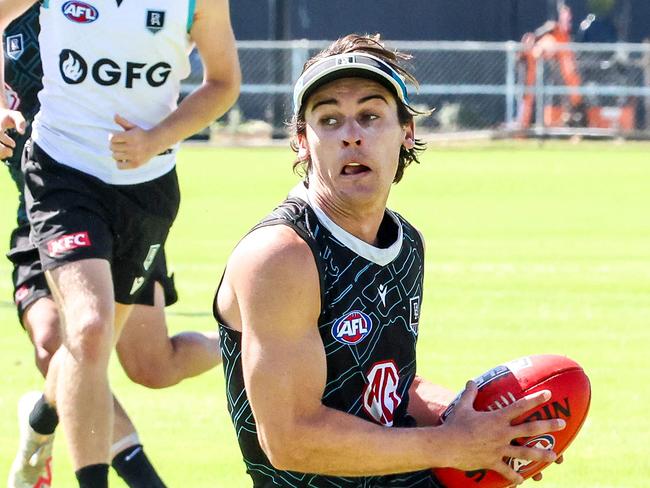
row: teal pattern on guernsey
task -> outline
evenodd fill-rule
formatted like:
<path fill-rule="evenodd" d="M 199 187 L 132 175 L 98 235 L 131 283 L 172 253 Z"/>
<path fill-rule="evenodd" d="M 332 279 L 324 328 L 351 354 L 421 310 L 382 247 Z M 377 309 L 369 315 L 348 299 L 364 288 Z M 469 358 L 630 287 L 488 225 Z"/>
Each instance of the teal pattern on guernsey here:
<path fill-rule="evenodd" d="M 21 170 L 21 157 L 24 145 L 31 135 L 31 122 L 39 109 L 38 94 L 42 87 L 42 70 L 38 39 L 39 29 L 39 4 L 34 4 L 26 12 L 9 24 L 5 31 L 3 47 L 5 72 L 5 82 L 8 87 L 7 91 L 9 106 L 21 112 L 26 120 L 27 126 L 24 134 L 12 133 L 12 137 L 16 143 L 13 155 L 5 161 L 14 182 L 18 191 L 19 201 L 17 221 L 20 225 L 27 223 L 27 218 L 23 193 L 23 178 Z"/>
<path fill-rule="evenodd" d="M 415 426 L 415 421 L 407 412 L 409 400 L 408 391 L 416 372 L 416 346 L 423 281 L 424 249 L 420 235 L 409 223 L 393 212 L 386 211 L 384 226 L 396 237 L 397 245 L 379 251 L 397 248 L 389 262 L 379 263 L 370 256 L 375 254 L 342 237 L 340 230 L 319 219 L 313 208 L 301 198 L 289 198 L 257 226 L 285 225 L 293 229 L 309 246 L 314 256 L 320 276 L 321 310 L 317 326 L 323 343 L 327 364 L 327 378 L 321 401 L 324 405 L 384 426 L 406 428 Z M 341 477 L 278 470 L 273 467 L 258 441 L 256 424 L 244 385 L 241 358 L 241 333 L 230 328 L 218 316 L 228 407 L 247 469 L 255 488 L 359 488 L 434 488 L 438 485 L 430 470 L 383 476 Z"/>

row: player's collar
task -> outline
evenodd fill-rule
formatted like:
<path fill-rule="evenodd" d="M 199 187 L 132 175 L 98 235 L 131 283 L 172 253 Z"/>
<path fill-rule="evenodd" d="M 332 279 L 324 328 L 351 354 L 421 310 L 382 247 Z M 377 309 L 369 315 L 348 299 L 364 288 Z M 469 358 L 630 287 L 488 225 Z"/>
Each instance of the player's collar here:
<path fill-rule="evenodd" d="M 309 197 L 308 192 L 304 185 L 300 184 L 291 191 L 290 196 L 295 196 L 307 202 L 314 211 L 321 224 L 331 232 L 334 237 L 351 250 L 365 259 L 381 266 L 385 266 L 395 260 L 401 251 L 403 240 L 403 229 L 400 221 L 395 214 L 386 208 L 386 213 L 395 223 L 398 229 L 396 241 L 390 246 L 386 248 L 380 248 L 373 246 L 358 238 L 339 226 L 326 215 L 324 211 L 317 206 Z"/>

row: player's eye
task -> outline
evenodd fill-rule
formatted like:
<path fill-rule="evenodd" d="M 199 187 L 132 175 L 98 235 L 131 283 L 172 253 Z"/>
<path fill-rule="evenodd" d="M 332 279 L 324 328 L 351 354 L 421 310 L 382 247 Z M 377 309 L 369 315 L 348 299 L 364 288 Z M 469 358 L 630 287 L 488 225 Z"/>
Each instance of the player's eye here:
<path fill-rule="evenodd" d="M 373 121 L 379 119 L 379 115 L 373 112 L 367 112 L 362 114 L 361 114 L 360 118 L 361 122 L 368 123 Z"/>
<path fill-rule="evenodd" d="M 338 123 L 338 119 L 335 117 L 329 116 L 325 116 L 320 119 L 319 123 L 324 126 L 334 126 Z"/>

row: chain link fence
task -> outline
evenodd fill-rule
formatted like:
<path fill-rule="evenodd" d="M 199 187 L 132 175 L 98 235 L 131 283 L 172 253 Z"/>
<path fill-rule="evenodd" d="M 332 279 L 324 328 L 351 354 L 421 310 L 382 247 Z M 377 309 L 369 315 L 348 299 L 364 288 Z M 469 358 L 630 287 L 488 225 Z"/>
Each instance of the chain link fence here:
<path fill-rule="evenodd" d="M 563 136 L 578 135 L 603 137 L 650 138 L 650 44 L 562 44 L 546 50 L 526 50 L 521 43 L 453 42 L 404 42 L 386 42 L 391 47 L 414 55 L 411 67 L 420 83 L 419 90 L 411 86 L 411 103 L 418 108 L 435 109 L 431 116 L 419 118 L 418 125 L 422 131 L 432 134 L 486 134 L 494 136 Z M 286 124 L 291 114 L 292 83 L 299 77 L 305 60 L 326 46 L 328 41 L 239 41 L 238 47 L 243 76 L 241 95 L 235 107 L 211 129 L 211 136 L 217 137 L 223 134 L 280 138 L 286 137 Z M 188 92 L 201 81 L 201 63 L 194 56 L 192 75 L 184 82 L 184 93 Z"/>

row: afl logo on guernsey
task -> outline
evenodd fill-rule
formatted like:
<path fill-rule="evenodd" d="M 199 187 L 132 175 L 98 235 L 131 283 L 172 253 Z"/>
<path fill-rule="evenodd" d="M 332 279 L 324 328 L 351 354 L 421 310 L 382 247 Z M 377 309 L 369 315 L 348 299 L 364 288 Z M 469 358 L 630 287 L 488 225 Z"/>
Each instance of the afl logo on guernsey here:
<path fill-rule="evenodd" d="M 78 23 L 90 23 L 98 19 L 99 14 L 96 8 L 86 3 L 75 0 L 71 0 L 63 4 L 62 9 L 64 16 L 69 20 Z"/>
<path fill-rule="evenodd" d="M 332 335 L 336 341 L 344 344 L 353 345 L 357 344 L 364 340 L 372 329 L 372 322 L 370 316 L 360 311 L 356 310 L 349 313 L 345 316 L 337 320 L 332 327 Z"/>

